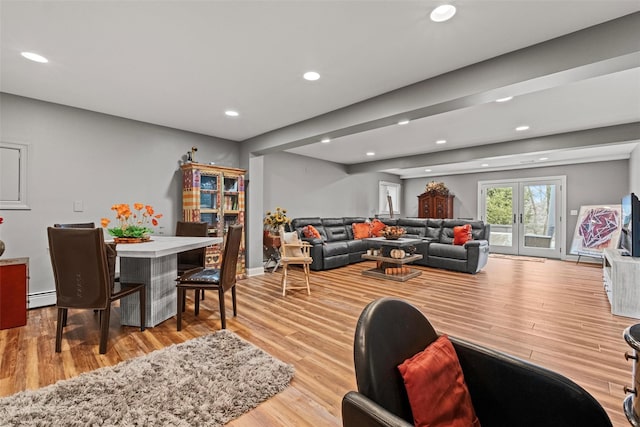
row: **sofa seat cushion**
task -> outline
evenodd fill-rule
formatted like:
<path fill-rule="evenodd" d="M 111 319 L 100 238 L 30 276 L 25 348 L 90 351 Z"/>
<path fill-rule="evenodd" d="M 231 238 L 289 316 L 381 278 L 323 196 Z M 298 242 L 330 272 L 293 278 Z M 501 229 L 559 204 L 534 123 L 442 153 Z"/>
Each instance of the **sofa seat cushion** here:
<path fill-rule="evenodd" d="M 359 239 L 358 240 L 354 240 L 346 241 L 348 248 L 349 253 L 351 253 L 358 252 L 358 253 L 362 252 L 362 253 L 366 252 L 369 247 L 369 243 L 363 240 Z"/>
<path fill-rule="evenodd" d="M 428 248 L 428 257 L 439 257 L 456 259 L 463 260 L 467 260 L 467 249 L 463 246 L 458 246 L 450 244 L 438 243 L 431 243 Z"/>
<path fill-rule="evenodd" d="M 327 242 L 323 245 L 322 249 L 324 258 L 339 255 L 347 255 L 349 252 L 348 241 L 334 241 L 332 242 Z"/>

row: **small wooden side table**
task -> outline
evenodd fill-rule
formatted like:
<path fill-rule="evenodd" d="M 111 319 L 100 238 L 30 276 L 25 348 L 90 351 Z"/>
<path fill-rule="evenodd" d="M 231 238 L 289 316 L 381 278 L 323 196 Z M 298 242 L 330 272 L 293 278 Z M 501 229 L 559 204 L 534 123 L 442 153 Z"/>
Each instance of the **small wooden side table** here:
<path fill-rule="evenodd" d="M 26 325 L 27 319 L 27 315 L 28 271 L 29 258 L 14 258 L 12 259 L 0 259 L 0 329 L 7 329 Z"/>

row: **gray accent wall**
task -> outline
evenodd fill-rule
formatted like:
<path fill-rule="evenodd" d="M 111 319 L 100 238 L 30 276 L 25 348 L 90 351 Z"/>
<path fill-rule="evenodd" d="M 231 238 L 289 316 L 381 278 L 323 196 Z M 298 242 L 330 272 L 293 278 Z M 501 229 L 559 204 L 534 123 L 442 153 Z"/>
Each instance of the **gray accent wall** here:
<path fill-rule="evenodd" d="M 626 160 L 610 161 L 538 168 L 443 176 L 437 177 L 410 179 L 404 180 L 404 211 L 407 216 L 417 216 L 418 212 L 417 196 L 423 192 L 428 181 L 443 182 L 455 196 L 454 203 L 454 216 L 464 218 L 478 218 L 478 181 L 557 176 L 565 175 L 567 179 L 567 187 L 565 191 L 567 202 L 567 212 L 566 227 L 567 245 L 572 240 L 578 216 L 573 216 L 569 214 L 571 210 L 579 210 L 581 205 L 620 204 L 622 196 L 628 192 L 628 181 L 630 165 L 630 161 Z"/>
<path fill-rule="evenodd" d="M 153 205 L 156 211 L 164 215 L 156 232 L 168 235 L 174 234 L 176 220 L 181 219 L 182 199 L 180 165 L 193 145 L 198 147 L 195 161 L 236 167 L 239 163 L 239 144 L 221 139 L 22 97 L 0 93 L 0 110 L 2 114 L 0 137 L 2 141 L 29 145 L 28 182 L 28 199 L 30 210 L 0 210 L 4 222 L 0 227 L 0 237 L 8 247 L 2 258 L 26 257 L 30 258 L 30 276 L 29 291 L 31 295 L 52 293 L 55 289 L 48 250 L 46 228 L 56 223 L 95 222 L 99 226 L 101 217 L 115 218 L 110 208 L 114 204 L 139 202 Z M 83 212 L 74 212 L 74 201 L 81 201 Z"/>
<path fill-rule="evenodd" d="M 264 156 L 264 202 L 265 212 L 280 207 L 286 208 L 290 217 L 300 217 L 315 216 L 326 217 L 359 216 L 372 217 L 377 213 L 378 201 L 378 184 L 379 180 L 402 183 L 397 176 L 384 173 L 365 173 L 349 175 L 344 165 L 328 162 L 294 154 L 283 152 Z"/>

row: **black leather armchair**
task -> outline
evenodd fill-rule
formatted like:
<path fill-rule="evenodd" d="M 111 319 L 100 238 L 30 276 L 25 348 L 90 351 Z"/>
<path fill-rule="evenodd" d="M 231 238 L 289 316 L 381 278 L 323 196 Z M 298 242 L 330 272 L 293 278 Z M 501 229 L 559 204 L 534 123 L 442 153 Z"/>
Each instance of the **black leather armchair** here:
<path fill-rule="evenodd" d="M 457 353 L 476 413 L 483 427 L 502 426 L 535 427 L 607 427 L 613 426 L 602 406 L 586 391 L 568 378 L 520 359 L 449 336 Z M 419 352 L 436 339 L 438 335 L 425 316 L 415 307 L 399 299 L 383 298 L 371 303 L 364 309 L 357 324 L 354 345 L 354 359 L 358 392 L 350 391 L 344 397 L 342 403 L 343 425 L 356 427 L 381 426 L 413 426 L 413 417 L 402 378 L 397 368 L 400 363 Z"/>

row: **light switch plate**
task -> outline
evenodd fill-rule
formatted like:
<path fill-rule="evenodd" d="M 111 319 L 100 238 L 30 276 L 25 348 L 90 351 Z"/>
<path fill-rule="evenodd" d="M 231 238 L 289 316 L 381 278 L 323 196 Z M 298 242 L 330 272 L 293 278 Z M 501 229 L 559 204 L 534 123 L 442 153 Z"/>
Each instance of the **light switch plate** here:
<path fill-rule="evenodd" d="M 578 214 L 578 211 L 576 210 L 570 210 L 570 215 L 575 216 L 579 215 Z"/>
<path fill-rule="evenodd" d="M 73 207 L 73 211 L 76 212 L 82 212 L 83 210 L 83 202 L 80 200 L 76 200 L 78 201 L 74 201 Z"/>

